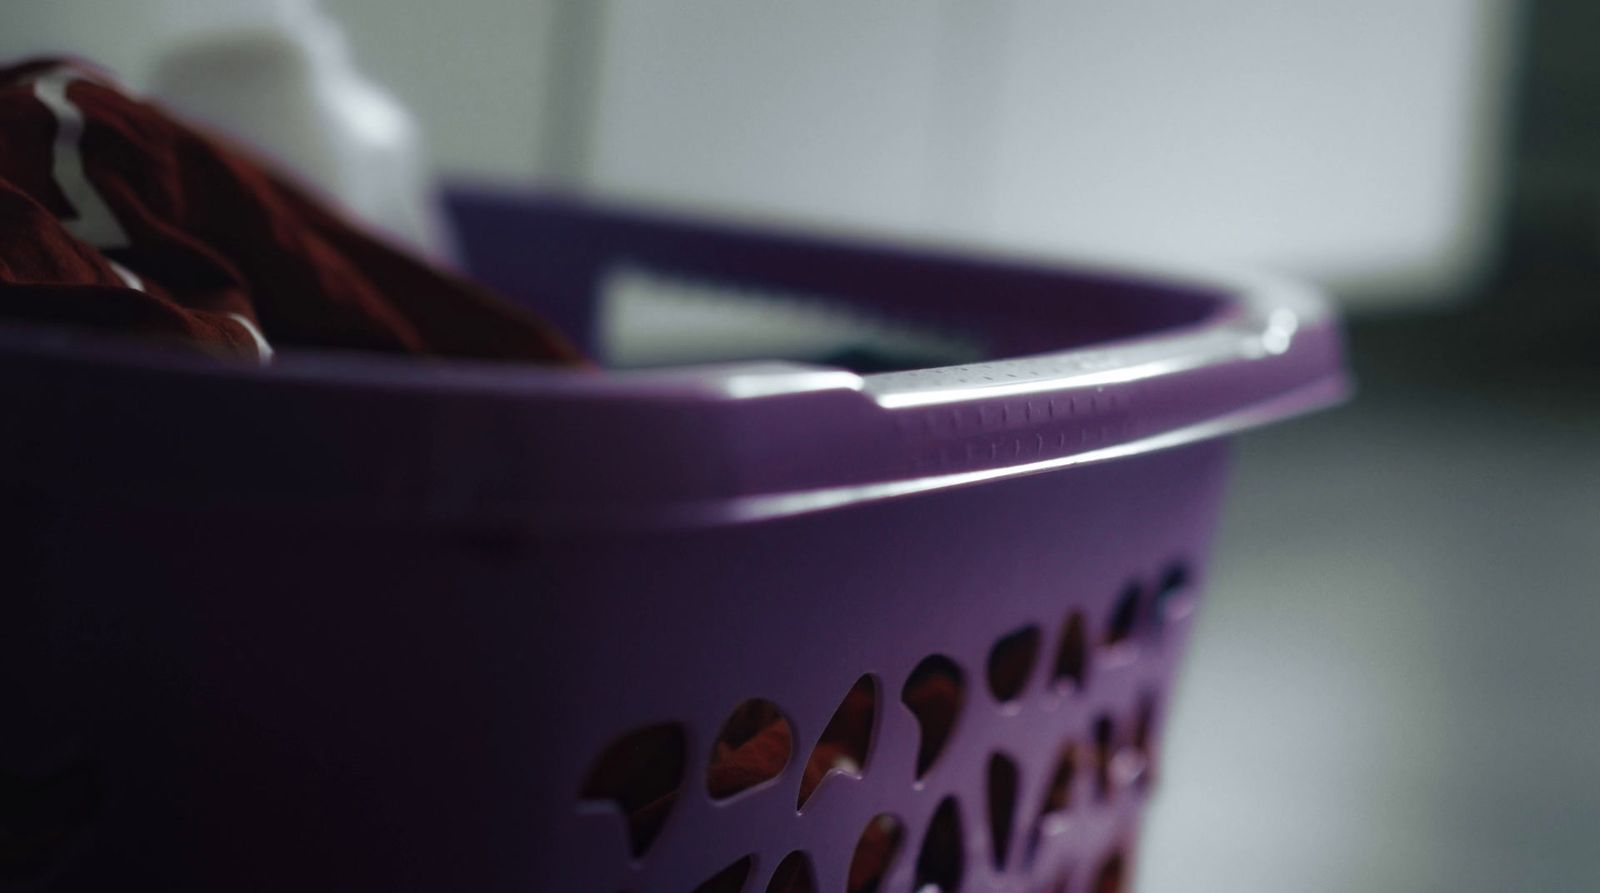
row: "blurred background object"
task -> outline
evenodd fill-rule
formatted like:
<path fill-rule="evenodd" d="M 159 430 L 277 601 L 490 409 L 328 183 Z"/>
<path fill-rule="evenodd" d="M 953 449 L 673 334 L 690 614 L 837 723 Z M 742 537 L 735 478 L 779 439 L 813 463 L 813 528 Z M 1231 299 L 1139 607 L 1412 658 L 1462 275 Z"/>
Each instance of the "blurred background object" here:
<path fill-rule="evenodd" d="M 1600 5 L 1587 0 L 1065 2 L 753 4 L 736 0 L 325 0 L 321 8 L 345 26 L 355 63 L 414 111 L 442 174 L 529 183 L 725 214 L 1042 252 L 1100 253 L 1264 265 L 1318 281 L 1351 310 L 1354 359 L 1364 391 L 1350 408 L 1245 439 L 1209 596 L 1182 684 L 1138 877 L 1144 891 L 1600 889 L 1600 856 L 1589 838 L 1600 822 L 1600 648 L 1600 127 Z M 12 0 L 0 32 L 0 55 L 65 49 L 100 59 L 146 87 L 178 36 L 198 33 L 228 3 Z M 637 322 L 624 341 L 643 356 L 679 356 L 658 342 Z"/>
<path fill-rule="evenodd" d="M 193 118 L 259 148 L 286 169 L 296 171 L 358 215 L 420 251 L 444 254 L 443 222 L 431 204 L 434 177 L 424 153 L 416 124 L 402 105 L 357 70 L 341 28 L 310 0 L 259 0 L 227 16 L 227 4 L 212 7 L 214 19 L 167 32 L 147 84 L 149 93 Z"/>
<path fill-rule="evenodd" d="M 432 199 L 434 172 L 427 161 L 417 129 L 405 107 L 355 69 L 342 29 L 312 0 L 148 0 L 108 4 L 91 0 L 22 0 L 6 9 L 6 27 L 0 30 L 0 58 L 49 53 L 79 56 L 106 68 L 125 84 L 254 149 L 375 228 L 427 255 L 448 256 L 446 238 Z"/>
<path fill-rule="evenodd" d="M 961 2 L 753 4 L 739 0 L 469 0 L 442 11 L 432 0 L 325 0 L 322 8 L 342 23 L 360 64 L 418 116 L 444 172 L 551 182 L 607 196 L 1013 247 L 1264 264 L 1331 285 L 1348 301 L 1449 300 L 1485 256 L 1501 158 L 1507 64 L 1516 15 L 1512 0 L 1319 0 L 1288 6 L 1268 0 L 1199 0 L 1181 4 L 1012 1 L 977 6 Z M 186 110 L 216 114 L 217 103 L 177 92 L 161 66 L 246 22 L 309 17 L 271 12 L 306 0 L 151 0 L 111 4 L 90 0 L 12 0 L 0 53 L 64 46 L 91 55 Z"/>

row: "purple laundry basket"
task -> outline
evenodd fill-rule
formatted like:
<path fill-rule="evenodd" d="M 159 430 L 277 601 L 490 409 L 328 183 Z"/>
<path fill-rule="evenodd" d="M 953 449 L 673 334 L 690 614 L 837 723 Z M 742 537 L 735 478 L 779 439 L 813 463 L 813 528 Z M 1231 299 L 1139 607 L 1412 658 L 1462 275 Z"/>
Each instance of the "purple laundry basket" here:
<path fill-rule="evenodd" d="M 273 367 L 251 368 L 114 340 L 20 328 L 0 331 L 0 482 L 8 587 L 0 607 L 5 726 L 0 732 L 0 889 L 84 891 L 764 891 L 776 872 L 802 890 L 845 891 L 864 831 L 890 856 L 857 890 L 1112 890 L 1123 884 L 1158 749 L 1170 682 L 1201 590 L 1233 432 L 1334 402 L 1346 391 L 1337 326 L 1321 303 L 1284 283 L 1043 265 L 694 223 L 555 200 L 462 191 L 452 201 L 471 266 L 587 338 L 594 295 L 617 267 L 824 298 L 868 314 L 968 332 L 1005 360 L 871 375 L 786 361 L 609 374 L 284 351 Z M 753 698 L 788 724 L 793 746 L 781 772 L 720 800 L 708 791 L 707 768 L 723 724 Z M 869 706 L 854 751 L 798 803 L 810 753 L 848 693 Z M 905 703 L 937 674 L 961 697 L 952 725 Z M 657 818 L 642 831 L 622 814 L 649 800 Z"/>

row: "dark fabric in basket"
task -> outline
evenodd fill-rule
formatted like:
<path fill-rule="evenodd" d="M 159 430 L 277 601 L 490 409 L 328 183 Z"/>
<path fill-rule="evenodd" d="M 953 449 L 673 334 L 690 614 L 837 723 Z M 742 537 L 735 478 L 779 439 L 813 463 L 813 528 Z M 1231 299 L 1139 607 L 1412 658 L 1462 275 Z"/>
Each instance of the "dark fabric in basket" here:
<path fill-rule="evenodd" d="M 0 319 L 162 337 L 230 356 L 266 358 L 274 347 L 351 348 L 414 354 L 574 363 L 583 358 L 554 328 L 491 292 L 420 260 L 355 226 L 235 146 L 179 122 L 159 107 L 128 96 L 108 76 L 78 63 L 42 60 L 0 70 Z"/>

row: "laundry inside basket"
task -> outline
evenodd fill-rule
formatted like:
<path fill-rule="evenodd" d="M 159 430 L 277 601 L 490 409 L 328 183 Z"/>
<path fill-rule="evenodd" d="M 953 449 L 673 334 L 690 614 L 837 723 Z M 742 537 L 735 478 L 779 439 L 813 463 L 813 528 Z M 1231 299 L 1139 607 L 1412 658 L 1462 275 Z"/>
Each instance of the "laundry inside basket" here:
<path fill-rule="evenodd" d="M 665 274 L 639 266 L 624 266 L 612 270 L 603 281 L 600 326 L 601 354 L 607 365 L 622 368 L 657 367 L 716 361 L 784 359 L 839 366 L 863 373 L 962 364 L 982 359 L 987 352 L 981 340 L 954 328 L 898 320 L 870 313 L 824 295 L 807 295 Z"/>

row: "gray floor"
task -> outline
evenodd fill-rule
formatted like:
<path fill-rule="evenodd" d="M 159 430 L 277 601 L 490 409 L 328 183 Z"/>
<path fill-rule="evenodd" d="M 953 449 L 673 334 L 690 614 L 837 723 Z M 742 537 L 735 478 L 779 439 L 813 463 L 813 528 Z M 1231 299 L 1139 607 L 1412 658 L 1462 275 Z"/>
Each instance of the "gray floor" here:
<path fill-rule="evenodd" d="M 1374 385 L 1348 408 L 1246 437 L 1241 446 L 1217 561 L 1170 725 L 1162 790 L 1147 829 L 1139 879 L 1141 891 L 1600 891 L 1600 515 L 1600 392 L 1588 381 L 1469 390 L 1449 385 Z"/>

